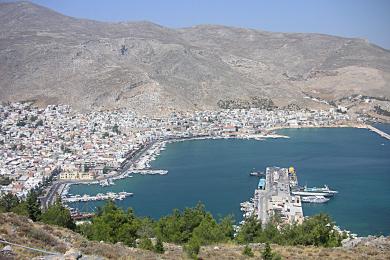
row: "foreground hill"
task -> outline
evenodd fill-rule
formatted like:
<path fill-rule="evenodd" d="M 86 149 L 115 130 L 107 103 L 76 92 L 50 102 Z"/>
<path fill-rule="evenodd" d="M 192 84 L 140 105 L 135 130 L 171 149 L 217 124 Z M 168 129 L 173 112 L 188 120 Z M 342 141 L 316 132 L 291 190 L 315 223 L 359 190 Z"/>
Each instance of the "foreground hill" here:
<path fill-rule="evenodd" d="M 216 109 L 222 101 L 239 99 L 244 100 L 256 97 L 271 99 L 278 107 L 292 103 L 308 107 L 321 107 L 325 105 L 304 97 L 310 96 L 332 101 L 355 94 L 373 97 L 390 98 L 390 51 L 371 44 L 364 40 L 344 38 L 329 35 L 300 33 L 274 33 L 256 30 L 210 25 L 204 25 L 180 29 L 171 29 L 147 22 L 109 23 L 71 18 L 48 9 L 28 2 L 0 3 L 0 101 L 34 100 L 38 103 L 67 103 L 79 109 L 96 109 L 129 108 L 144 112 L 162 112 L 174 110 Z"/>
<path fill-rule="evenodd" d="M 121 244 L 111 244 L 102 242 L 88 241 L 79 234 L 73 232 L 67 229 L 62 228 L 39 223 L 35 223 L 28 219 L 11 213 L 3 214 L 0 214 L 0 239 L 13 243 L 47 251 L 63 254 L 74 252 L 80 252 L 87 259 L 187 259 L 186 255 L 183 251 L 181 246 L 163 243 L 166 251 L 163 255 L 139 249 L 127 247 Z M 281 255 L 283 259 L 390 259 L 390 238 L 369 238 L 354 244 L 350 243 L 348 247 L 340 248 L 327 248 L 308 246 L 295 246 L 297 247 L 272 245 L 273 251 L 277 252 Z M 200 251 L 199 257 L 203 259 L 247 259 L 241 253 L 244 247 L 231 244 L 221 244 L 219 245 L 202 247 Z M 40 258 L 43 254 L 20 248 L 16 246 L 12 246 L 12 253 L 0 252 L 0 259 L 30 259 L 34 257 Z M 260 244 L 252 244 L 251 246 L 258 260 L 264 245 Z M 61 258 L 51 258 L 47 255 L 45 259 L 63 259 Z"/>

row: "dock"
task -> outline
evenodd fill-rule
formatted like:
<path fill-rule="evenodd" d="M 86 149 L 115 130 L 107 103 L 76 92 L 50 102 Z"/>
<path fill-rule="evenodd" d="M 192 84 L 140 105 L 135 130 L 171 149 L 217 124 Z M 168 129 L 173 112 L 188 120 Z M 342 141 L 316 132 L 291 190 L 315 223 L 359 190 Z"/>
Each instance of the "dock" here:
<path fill-rule="evenodd" d="M 282 222 L 290 224 L 297 223 L 302 223 L 304 218 L 300 196 L 291 195 L 291 188 L 297 186 L 297 178 L 295 172 L 290 169 L 275 167 L 267 167 L 266 170 L 265 178 L 260 178 L 258 186 L 255 190 L 253 199 L 251 199 L 252 203 L 246 202 L 241 204 L 243 211 L 246 211 L 245 215 L 247 217 L 253 215 L 265 226 L 271 220 L 273 216 L 277 215 L 281 218 Z"/>
<path fill-rule="evenodd" d="M 89 195 L 85 194 L 82 196 L 78 195 L 72 196 L 63 196 L 62 199 L 63 203 L 83 202 L 93 201 L 112 200 L 122 200 L 130 196 L 133 196 L 133 193 L 125 192 L 113 193 L 115 192 L 109 192 L 105 194 L 100 193 L 94 196 Z"/>
<path fill-rule="evenodd" d="M 370 125 L 367 125 L 367 128 L 372 131 L 376 133 L 382 137 L 387 139 L 390 140 L 390 134 L 388 134 Z"/>

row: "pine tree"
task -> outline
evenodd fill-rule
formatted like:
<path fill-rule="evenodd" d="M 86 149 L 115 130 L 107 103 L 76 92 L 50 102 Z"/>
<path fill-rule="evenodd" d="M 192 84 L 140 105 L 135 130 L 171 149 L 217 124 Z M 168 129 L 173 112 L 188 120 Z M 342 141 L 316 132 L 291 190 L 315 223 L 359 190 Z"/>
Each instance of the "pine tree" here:
<path fill-rule="evenodd" d="M 27 207 L 28 217 L 34 221 L 40 220 L 39 219 L 41 215 L 40 202 L 38 199 L 38 196 L 36 192 L 32 190 L 28 193 L 26 201 L 27 203 Z"/>
<path fill-rule="evenodd" d="M 19 200 L 18 197 L 10 193 L 7 193 L 0 198 L 0 212 L 9 212 L 19 204 Z"/>
<path fill-rule="evenodd" d="M 75 224 L 68 209 L 67 209 L 63 206 L 60 198 L 57 198 L 57 199 L 54 205 L 50 206 L 41 216 L 41 220 L 45 223 L 64 227 L 71 229 L 75 229 Z"/>

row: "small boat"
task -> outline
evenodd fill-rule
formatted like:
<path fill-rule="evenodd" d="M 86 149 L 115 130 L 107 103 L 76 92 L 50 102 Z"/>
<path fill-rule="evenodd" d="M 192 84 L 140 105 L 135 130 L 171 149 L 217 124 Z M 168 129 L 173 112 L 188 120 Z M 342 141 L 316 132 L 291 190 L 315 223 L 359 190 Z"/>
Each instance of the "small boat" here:
<path fill-rule="evenodd" d="M 302 197 L 301 200 L 302 202 L 311 203 L 325 203 L 329 201 L 331 199 L 327 198 L 323 197 L 325 196 L 305 196 L 307 197 Z"/>
<path fill-rule="evenodd" d="M 265 174 L 262 172 L 258 172 L 254 171 L 249 174 L 251 176 L 262 176 Z"/>

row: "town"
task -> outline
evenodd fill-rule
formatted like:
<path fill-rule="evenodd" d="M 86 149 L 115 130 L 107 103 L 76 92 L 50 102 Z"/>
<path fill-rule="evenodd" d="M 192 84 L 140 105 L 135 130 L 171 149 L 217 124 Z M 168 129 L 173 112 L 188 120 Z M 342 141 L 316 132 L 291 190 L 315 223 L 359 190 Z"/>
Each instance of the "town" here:
<path fill-rule="evenodd" d="M 349 115 L 333 109 L 327 111 L 321 110 L 290 110 L 229 109 L 214 111 L 201 111 L 190 113 L 177 112 L 165 117 L 156 117 L 138 116 L 130 111 L 109 111 L 82 113 L 74 112 L 68 105 L 50 105 L 45 108 L 34 107 L 31 103 L 12 103 L 0 106 L 0 176 L 1 180 L 0 193 L 6 193 L 10 192 L 22 198 L 26 196 L 28 191 L 39 186 L 54 175 L 61 180 L 69 180 L 92 181 L 117 172 L 121 172 L 125 166 L 129 167 L 129 162 L 139 151 L 146 152 L 154 143 L 176 140 L 195 138 L 250 138 L 260 140 L 271 137 L 275 138 L 284 136 L 274 134 L 274 130 L 282 128 L 347 126 L 362 120 L 351 119 Z M 148 161 L 144 162 L 138 169 L 148 168 Z"/>

